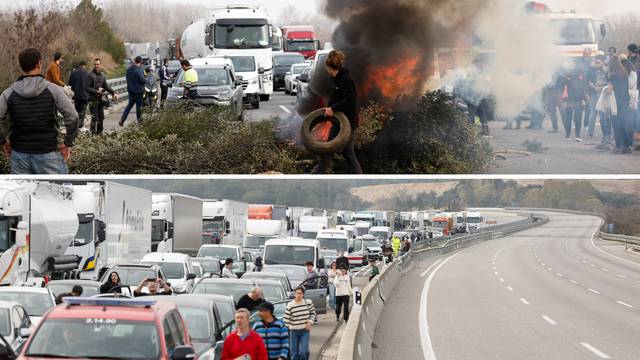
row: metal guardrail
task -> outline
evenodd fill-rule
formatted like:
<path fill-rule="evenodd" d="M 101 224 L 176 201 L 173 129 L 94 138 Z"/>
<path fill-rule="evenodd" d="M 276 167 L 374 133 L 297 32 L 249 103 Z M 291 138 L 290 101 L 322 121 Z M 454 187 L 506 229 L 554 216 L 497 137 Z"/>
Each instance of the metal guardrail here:
<path fill-rule="evenodd" d="M 505 236 L 545 224 L 550 221 L 545 215 L 528 214 L 529 218 L 516 222 L 488 228 L 488 230 L 472 234 L 448 238 L 446 242 L 439 241 L 439 246 L 431 247 L 435 242 L 424 240 L 418 243 L 408 252 L 398 257 L 375 278 L 371 280 L 362 292 L 361 305 L 354 307 L 340 342 L 338 360 L 349 360 L 354 359 L 358 360 L 371 359 L 373 355 L 372 343 L 375 331 L 380 315 L 384 309 L 384 305 L 402 275 L 402 271 L 407 267 L 415 256 L 443 255 L 464 247 L 468 247 L 478 243 Z"/>
<path fill-rule="evenodd" d="M 122 102 L 128 100 L 128 96 L 127 87 L 126 77 L 120 77 L 122 78 L 117 78 L 106 80 L 109 85 L 114 91 L 118 96 L 118 102 Z"/>
<path fill-rule="evenodd" d="M 599 231 L 597 236 L 602 240 L 623 243 L 628 245 L 640 247 L 640 237 L 629 236 L 616 234 L 612 234 Z"/>

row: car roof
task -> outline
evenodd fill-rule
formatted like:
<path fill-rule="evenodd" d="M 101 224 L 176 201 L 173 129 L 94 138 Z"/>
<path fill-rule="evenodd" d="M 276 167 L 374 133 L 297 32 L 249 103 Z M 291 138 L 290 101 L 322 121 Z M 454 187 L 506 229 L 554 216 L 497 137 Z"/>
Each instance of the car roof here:
<path fill-rule="evenodd" d="M 0 287 L 0 292 L 15 292 L 32 293 L 47 294 L 51 294 L 51 291 L 49 289 L 40 287 L 12 286 L 8 286 L 10 287 Z"/>
<path fill-rule="evenodd" d="M 312 239 L 294 238 L 296 237 L 289 237 L 287 238 L 280 238 L 267 240 L 265 243 L 265 247 L 269 245 L 282 245 L 303 246 L 320 247 L 319 241 Z"/>
<path fill-rule="evenodd" d="M 221 278 L 203 278 L 202 280 L 197 283 L 200 284 L 208 284 L 206 283 L 214 284 L 218 283 L 237 284 L 247 285 L 248 284 L 252 285 L 255 284 L 253 280 L 249 279 L 241 279 Z"/>
<path fill-rule="evenodd" d="M 0 301 L 0 308 L 5 309 L 9 309 L 17 305 L 21 305 L 19 303 L 12 301 Z"/>
<path fill-rule="evenodd" d="M 197 294 L 198 297 L 207 298 L 211 299 L 217 302 L 227 302 L 235 304 L 233 297 L 231 295 L 211 294 Z"/>
<path fill-rule="evenodd" d="M 180 262 L 185 262 L 189 260 L 189 256 L 185 254 L 179 253 L 165 253 L 155 252 L 153 253 L 149 253 L 143 256 L 141 263 L 147 262 L 148 261 L 169 262 L 175 261 Z"/>
<path fill-rule="evenodd" d="M 91 280 L 73 279 L 68 279 L 66 280 L 52 280 L 47 283 L 47 286 L 51 285 L 64 284 L 84 285 L 95 286 L 100 286 L 101 284 L 100 282 Z"/>
<path fill-rule="evenodd" d="M 241 247 L 239 246 L 233 245 L 215 244 L 204 244 L 199 247 L 201 248 L 234 248 L 238 249 Z"/>
<path fill-rule="evenodd" d="M 164 301 L 171 302 L 179 306 L 182 305 L 192 305 L 193 307 L 208 308 L 210 309 L 210 305 L 215 301 L 212 299 L 205 298 L 199 295 L 191 294 L 180 294 L 176 296 L 159 295 L 155 296 L 148 296 L 144 297 L 145 300 Z"/>
<path fill-rule="evenodd" d="M 245 278 L 245 276 L 253 278 L 261 278 L 276 277 L 287 278 L 287 276 L 285 273 L 277 272 L 271 272 L 265 271 L 267 272 L 246 272 L 243 276 L 242 278 Z"/>
<path fill-rule="evenodd" d="M 256 284 L 260 286 L 263 285 L 269 285 L 276 286 L 280 287 L 283 286 L 281 282 L 279 280 L 269 279 L 262 279 L 256 278 L 255 281 Z"/>
<path fill-rule="evenodd" d="M 146 269 L 144 268 L 151 269 L 155 269 L 160 267 L 159 265 L 155 264 L 147 264 L 138 263 L 134 264 L 117 264 L 110 267 L 110 270 L 116 268 L 135 268 Z"/>
<path fill-rule="evenodd" d="M 77 305 L 61 304 L 52 309 L 44 316 L 48 319 L 83 318 L 95 317 L 96 318 L 104 318 L 139 321 L 153 321 L 159 316 L 177 307 L 174 303 L 166 301 L 158 301 L 150 307 L 132 306 L 119 306 Z"/>

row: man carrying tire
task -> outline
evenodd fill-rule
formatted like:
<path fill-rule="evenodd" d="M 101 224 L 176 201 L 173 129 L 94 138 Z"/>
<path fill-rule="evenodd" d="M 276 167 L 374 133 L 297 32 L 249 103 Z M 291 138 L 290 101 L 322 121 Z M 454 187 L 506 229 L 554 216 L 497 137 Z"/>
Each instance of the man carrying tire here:
<path fill-rule="evenodd" d="M 354 142 L 355 131 L 358 126 L 358 117 L 357 94 L 356 86 L 354 82 L 350 77 L 349 73 L 344 67 L 346 57 L 344 53 L 334 50 L 329 54 L 325 63 L 327 70 L 331 77 L 333 85 L 329 107 L 324 109 L 324 116 L 332 119 L 336 113 L 343 113 L 348 119 L 350 124 L 351 130 L 350 140 L 342 150 L 342 154 L 349 163 L 351 174 L 362 174 L 363 172 L 355 153 Z M 325 174 L 329 172 L 332 166 L 333 155 L 321 155 L 319 164 L 313 169 L 312 173 L 317 174 Z M 339 127 L 334 125 L 331 130 L 329 139 L 333 139 L 337 137 L 340 131 Z"/>

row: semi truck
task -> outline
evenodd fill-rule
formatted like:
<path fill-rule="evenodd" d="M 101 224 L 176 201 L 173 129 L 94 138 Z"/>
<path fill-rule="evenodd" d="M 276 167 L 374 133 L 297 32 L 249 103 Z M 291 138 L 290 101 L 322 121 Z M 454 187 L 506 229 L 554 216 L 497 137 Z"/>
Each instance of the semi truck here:
<path fill-rule="evenodd" d="M 180 38 L 180 53 L 185 59 L 204 58 L 212 56 L 254 56 L 256 60 L 259 74 L 260 95 L 261 101 L 268 101 L 273 93 L 273 66 L 272 55 L 273 29 L 270 19 L 265 10 L 259 7 L 239 6 L 230 6 L 222 8 L 212 9 L 207 18 L 196 21 L 187 27 Z"/>
<path fill-rule="evenodd" d="M 326 230 L 333 229 L 337 226 L 335 219 L 331 217 L 325 216 L 302 216 L 299 221 L 299 227 L 298 236 L 305 239 L 316 239 L 317 235 L 322 230 Z"/>
<path fill-rule="evenodd" d="M 146 253 L 151 252 L 151 228 L 152 192 L 147 190 L 111 182 L 89 182 L 84 184 L 78 183 L 73 185 L 74 194 L 73 203 L 79 223 L 79 228 L 75 237 L 66 250 L 64 255 L 74 255 L 80 258 L 78 269 L 81 279 L 99 280 L 106 269 L 119 263 L 138 263 Z"/>
<path fill-rule="evenodd" d="M 246 203 L 232 200 L 212 199 L 202 201 L 202 214 L 203 218 L 202 227 L 202 244 L 214 244 L 241 245 L 245 238 L 249 209 L 249 205 Z"/>
<path fill-rule="evenodd" d="M 303 25 L 299 26 L 286 26 L 282 27 L 283 40 L 284 44 L 284 52 L 294 52 L 302 54 L 307 59 L 314 59 L 317 51 L 320 47 L 320 43 L 316 35 L 315 28 L 311 25 Z"/>
<path fill-rule="evenodd" d="M 262 252 L 264 245 L 268 240 L 286 237 L 288 235 L 287 226 L 287 222 L 284 220 L 252 220 L 247 220 L 246 227 L 247 234 L 243 244 L 243 250 L 251 253 L 254 258 L 259 256 Z"/>
<path fill-rule="evenodd" d="M 282 220 L 287 218 L 287 207 L 283 205 L 273 205 L 251 204 L 248 211 L 248 219 L 255 220 Z"/>
<path fill-rule="evenodd" d="M 78 217 L 73 205 L 73 189 L 71 185 L 63 185 L 47 182 L 16 180 L 18 181 L 0 181 L 0 252 L 0 285 L 21 285 L 44 286 L 48 279 L 60 279 L 76 277 L 79 260 L 78 256 L 64 256 L 68 245 L 73 242 L 79 227 Z"/>
<path fill-rule="evenodd" d="M 152 251 L 157 252 L 178 252 L 190 255 L 195 256 L 202 243 L 202 231 L 203 209 L 202 200 L 198 198 L 181 194 L 171 193 L 154 193 L 152 196 L 152 232 L 151 236 L 152 244 Z"/>

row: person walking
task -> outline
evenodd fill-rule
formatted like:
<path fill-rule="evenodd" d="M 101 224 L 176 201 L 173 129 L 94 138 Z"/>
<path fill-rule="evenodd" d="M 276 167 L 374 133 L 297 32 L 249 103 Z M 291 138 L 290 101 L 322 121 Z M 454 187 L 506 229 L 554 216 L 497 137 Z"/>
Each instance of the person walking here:
<path fill-rule="evenodd" d="M 165 102 L 167 98 L 169 86 L 171 82 L 171 77 L 168 70 L 168 59 L 164 58 L 158 73 L 160 82 L 161 94 L 161 107 L 163 107 Z"/>
<path fill-rule="evenodd" d="M 334 286 L 333 282 L 338 273 L 336 261 L 332 262 L 329 269 L 327 273 L 328 277 L 329 302 L 329 306 L 333 309 L 337 308 L 336 307 L 335 288 L 335 284 Z"/>
<path fill-rule="evenodd" d="M 352 292 L 351 283 L 350 277 L 345 268 L 340 268 L 338 274 L 334 280 L 334 285 L 336 289 L 336 307 L 335 311 L 336 317 L 336 321 L 340 321 L 340 315 L 344 306 L 343 318 L 345 322 L 349 320 L 349 314 L 350 296 Z"/>
<path fill-rule="evenodd" d="M 263 340 L 256 332 L 251 329 L 249 320 L 251 315 L 248 310 L 240 308 L 235 313 L 235 321 L 236 329 L 228 335 L 224 342 L 221 357 L 222 360 L 236 360 L 240 359 L 255 360 L 268 360 L 268 356 L 267 349 Z"/>
<path fill-rule="evenodd" d="M 87 79 L 88 83 L 86 88 L 90 98 L 90 109 L 92 117 L 91 122 L 91 134 L 98 135 L 103 133 L 105 113 L 104 112 L 105 102 L 104 97 L 106 93 L 110 93 L 115 101 L 118 99 L 116 92 L 110 87 L 105 76 L 101 70 L 101 59 L 97 57 L 94 61 L 94 65 L 93 69 L 89 74 Z"/>
<path fill-rule="evenodd" d="M 291 360 L 308 360 L 310 355 L 309 347 L 310 335 L 310 330 L 316 319 L 316 311 L 312 301 L 304 298 L 305 289 L 299 286 L 295 291 L 295 296 L 293 300 L 287 304 L 285 311 L 284 318 L 285 325 L 289 328 L 290 334 L 290 340 Z"/>
<path fill-rule="evenodd" d="M 329 53 L 325 64 L 326 68 L 332 79 L 333 87 L 329 107 L 324 109 L 324 113 L 327 118 L 333 118 L 336 112 L 342 112 L 349 120 L 352 132 L 351 139 L 347 146 L 343 149 L 342 154 L 349 163 L 351 174 L 362 174 L 363 171 L 355 153 L 354 140 L 355 132 L 358 127 L 358 116 L 357 93 L 356 85 L 350 76 L 348 71 L 344 68 L 346 57 L 344 53 L 334 50 Z M 333 155 L 324 155 L 320 157 L 320 162 L 313 170 L 313 174 L 325 174 L 329 173 L 332 165 Z M 337 126 L 333 126 L 330 135 L 330 139 L 335 138 L 339 129 Z"/>
<path fill-rule="evenodd" d="M 188 98 L 192 100 L 196 99 L 198 95 L 197 89 L 199 81 L 198 74 L 196 70 L 192 68 L 191 63 L 187 60 L 181 60 L 181 66 L 184 72 L 183 81 L 183 86 L 184 90 L 183 97 Z"/>
<path fill-rule="evenodd" d="M 54 53 L 54 60 L 47 69 L 45 79 L 50 82 L 61 87 L 65 87 L 65 83 L 62 79 L 62 69 L 61 69 L 63 61 L 63 55 L 59 52 Z"/>
<path fill-rule="evenodd" d="M 564 78 L 563 87 L 563 98 L 565 102 L 565 116 L 563 120 L 565 131 L 565 140 L 571 140 L 572 125 L 575 124 L 575 141 L 582 142 L 581 134 L 582 126 L 582 120 L 585 110 L 587 99 L 587 82 L 584 73 L 580 68 L 572 64 L 565 63 L 563 66 L 567 72 Z"/>
<path fill-rule="evenodd" d="M 253 329 L 262 339 L 266 347 L 269 360 L 287 360 L 289 355 L 289 331 L 283 321 L 274 317 L 274 305 L 269 302 L 263 302 L 258 308 L 258 313 L 261 320 L 259 320 L 254 324 Z"/>
<path fill-rule="evenodd" d="M 142 67 L 143 59 L 139 56 L 134 59 L 134 63 L 127 69 L 126 76 L 128 96 L 128 102 L 118 126 L 122 127 L 128 117 L 130 112 L 135 105 L 136 109 L 136 118 L 139 125 L 141 123 L 142 117 L 143 98 L 146 80 Z"/>
<path fill-rule="evenodd" d="M 562 77 L 559 73 L 554 76 L 554 81 L 543 90 L 543 95 L 546 112 L 550 119 L 552 128 L 548 133 L 558 133 L 558 113 L 560 114 L 562 123 L 564 123 L 564 110 L 562 102 Z"/>
<path fill-rule="evenodd" d="M 613 132 L 615 141 L 616 148 L 611 151 L 615 154 L 626 154 L 631 153 L 631 147 L 633 140 L 630 127 L 630 104 L 629 79 L 630 73 L 625 67 L 619 57 L 615 57 L 611 59 L 610 70 L 610 83 L 607 91 L 614 94 L 617 106 L 617 114 L 612 117 Z"/>
<path fill-rule="evenodd" d="M 22 76 L 0 95 L 0 123 L 4 122 L 9 115 L 9 135 L 5 129 L 0 130 L 0 144 L 10 161 L 11 174 L 67 174 L 68 170 L 66 163 L 70 157 L 74 141 L 78 133 L 78 113 L 62 88 L 47 81 L 42 75 L 42 56 L 39 50 L 31 47 L 22 51 L 19 55 L 19 63 L 22 70 Z M 66 131 L 62 144 L 59 144 L 58 111 L 62 114 Z"/>
<path fill-rule="evenodd" d="M 87 62 L 81 61 L 78 65 L 72 72 L 69 79 L 69 84 L 74 94 L 73 99 L 75 108 L 79 116 L 79 126 L 80 128 L 84 127 L 84 123 L 86 115 L 86 111 L 89 99 L 90 99 L 89 94 L 86 89 L 87 87 L 87 83 L 88 73 L 86 69 Z"/>
<path fill-rule="evenodd" d="M 399 238 L 400 237 L 394 236 L 392 242 L 392 246 L 394 257 L 397 257 L 400 249 L 401 247 L 401 242 Z"/>

